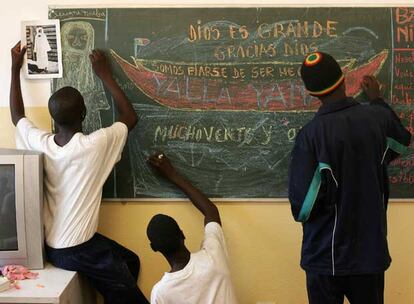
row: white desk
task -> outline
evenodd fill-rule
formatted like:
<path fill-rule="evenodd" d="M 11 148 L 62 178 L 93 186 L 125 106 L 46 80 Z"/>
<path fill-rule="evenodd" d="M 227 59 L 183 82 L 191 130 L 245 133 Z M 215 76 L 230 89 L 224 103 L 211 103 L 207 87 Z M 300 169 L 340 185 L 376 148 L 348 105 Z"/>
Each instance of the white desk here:
<path fill-rule="evenodd" d="M 34 270 L 34 272 L 38 272 L 39 274 L 38 278 L 33 280 L 23 280 L 18 282 L 21 289 L 12 289 L 4 292 L 0 292 L 0 303 L 23 303 L 27 304 L 32 303 L 36 303 L 75 304 L 96 304 L 96 294 L 88 285 L 77 273 L 56 268 L 48 263 L 45 269 L 41 270 Z"/>

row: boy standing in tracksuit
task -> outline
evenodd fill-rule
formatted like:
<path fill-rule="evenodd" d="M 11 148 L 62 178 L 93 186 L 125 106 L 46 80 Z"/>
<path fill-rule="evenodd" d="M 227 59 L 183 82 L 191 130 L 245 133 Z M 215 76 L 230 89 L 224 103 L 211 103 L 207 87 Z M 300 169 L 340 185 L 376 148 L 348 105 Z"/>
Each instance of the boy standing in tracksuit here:
<path fill-rule="evenodd" d="M 322 104 L 315 116 L 298 134 L 293 150 L 289 172 L 289 198 L 294 219 L 303 223 L 303 236 L 301 266 L 306 272 L 308 296 L 310 304 L 332 304 L 343 303 L 345 295 L 352 304 L 371 304 L 383 303 L 384 283 L 384 271 L 389 267 L 391 260 L 388 249 L 386 215 L 388 199 L 388 181 L 386 167 L 390 161 L 407 149 L 410 143 L 411 135 L 403 126 L 396 115 L 380 96 L 379 84 L 374 77 L 366 76 L 362 84 L 363 89 L 370 102 L 370 106 L 362 106 L 345 93 L 344 76 L 337 62 L 330 55 L 320 52 L 308 54 L 301 68 L 301 75 L 306 88 L 310 94 L 319 98 Z"/>

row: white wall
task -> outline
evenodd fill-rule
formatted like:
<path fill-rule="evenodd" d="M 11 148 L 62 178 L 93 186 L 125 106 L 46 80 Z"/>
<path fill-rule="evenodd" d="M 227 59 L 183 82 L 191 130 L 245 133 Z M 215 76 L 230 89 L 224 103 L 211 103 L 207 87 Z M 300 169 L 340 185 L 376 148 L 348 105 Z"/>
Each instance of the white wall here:
<path fill-rule="evenodd" d="M 20 22 L 23 20 L 32 20 L 47 19 L 48 15 L 48 6 L 107 6 L 148 6 L 152 5 L 163 6 L 274 6 L 370 6 L 407 5 L 414 6 L 414 0 L 340 0 L 258 0 L 254 1 L 248 0 L 240 0 L 236 1 L 226 0 L 161 0 L 154 2 L 139 0 L 120 1 L 112 0 L 102 0 L 98 1 L 94 0 L 49 0 L 3 0 L 0 14 L 0 26 L 2 34 L 0 49 L 0 106 L 8 106 L 8 102 L 10 79 L 10 50 L 20 38 Z M 27 106 L 46 106 L 50 92 L 50 82 L 47 80 L 32 80 L 28 81 L 24 80 L 22 84 L 23 97 Z"/>

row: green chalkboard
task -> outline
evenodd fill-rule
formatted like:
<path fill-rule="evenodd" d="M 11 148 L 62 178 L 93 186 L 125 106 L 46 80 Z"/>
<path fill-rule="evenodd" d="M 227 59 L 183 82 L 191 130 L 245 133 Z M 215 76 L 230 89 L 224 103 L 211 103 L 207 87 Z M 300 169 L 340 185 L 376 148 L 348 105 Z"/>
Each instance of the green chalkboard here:
<path fill-rule="evenodd" d="M 139 118 L 138 126 L 131 133 L 121 161 L 116 167 L 105 185 L 104 194 L 105 198 L 161 198 L 182 197 L 181 193 L 155 174 L 145 161 L 154 151 L 164 151 L 184 175 L 190 179 L 211 197 L 224 198 L 278 198 L 287 196 L 287 172 L 291 149 L 297 133 L 313 116 L 319 105 L 318 100 L 307 95 L 299 77 L 299 67 L 306 53 L 318 50 L 332 54 L 340 63 L 347 76 L 347 93 L 364 102 L 359 85 L 363 74 L 374 74 L 385 84 L 385 96 L 412 132 L 413 106 L 413 46 L 413 8 L 247 8 L 110 8 L 106 9 L 54 8 L 49 9 L 49 18 L 60 19 L 64 70 L 64 78 L 53 81 L 53 90 L 68 85 L 78 88 L 85 98 L 88 111 L 84 127 L 86 132 L 110 125 L 116 116 L 113 100 L 93 74 L 87 55 L 94 48 L 103 48 L 111 59 L 116 79 L 131 100 Z M 391 166 L 392 197 L 403 198 L 414 197 L 414 158 L 411 149 L 409 154 Z"/>

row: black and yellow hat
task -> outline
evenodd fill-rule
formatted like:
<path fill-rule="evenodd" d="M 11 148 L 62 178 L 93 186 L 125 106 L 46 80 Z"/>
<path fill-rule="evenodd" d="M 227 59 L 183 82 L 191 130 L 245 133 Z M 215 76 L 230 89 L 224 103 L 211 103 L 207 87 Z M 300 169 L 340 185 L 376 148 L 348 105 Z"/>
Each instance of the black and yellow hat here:
<path fill-rule="evenodd" d="M 306 88 L 311 95 L 320 97 L 331 93 L 337 89 L 344 81 L 344 75 L 339 65 L 333 57 L 328 54 L 321 52 L 315 52 L 307 55 L 301 67 L 301 76 Z"/>

